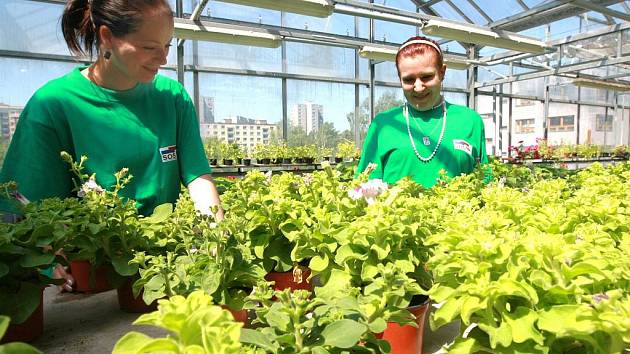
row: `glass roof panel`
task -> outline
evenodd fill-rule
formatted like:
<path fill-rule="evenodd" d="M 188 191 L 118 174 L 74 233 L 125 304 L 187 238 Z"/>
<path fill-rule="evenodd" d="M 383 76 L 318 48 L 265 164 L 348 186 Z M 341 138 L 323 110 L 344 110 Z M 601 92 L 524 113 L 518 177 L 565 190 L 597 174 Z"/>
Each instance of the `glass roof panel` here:
<path fill-rule="evenodd" d="M 429 7 L 434 11 L 441 17 L 454 20 L 463 22 L 467 22 L 462 16 L 453 9 L 449 4 L 444 1 L 442 1 Z"/>
<path fill-rule="evenodd" d="M 478 25 L 485 25 L 488 23 L 487 19 L 480 14 L 478 10 L 473 7 L 468 0 L 450 0 L 456 6 Z M 476 0 L 471 0 L 474 1 Z"/>
<path fill-rule="evenodd" d="M 523 12 L 523 8 L 518 4 L 516 0 L 505 0 L 501 1 L 491 0 L 474 0 L 481 9 L 490 17 L 496 21 L 519 13 Z"/>
<path fill-rule="evenodd" d="M 408 0 L 374 0 L 374 4 L 386 6 L 398 9 L 415 12 L 416 11 L 416 7 L 414 3 L 412 1 Z"/>

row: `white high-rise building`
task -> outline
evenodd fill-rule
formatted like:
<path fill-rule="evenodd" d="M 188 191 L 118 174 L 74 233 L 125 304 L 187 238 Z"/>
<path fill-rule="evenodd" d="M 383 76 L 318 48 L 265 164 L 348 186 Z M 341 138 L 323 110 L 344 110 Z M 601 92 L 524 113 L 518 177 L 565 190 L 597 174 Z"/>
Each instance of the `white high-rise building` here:
<path fill-rule="evenodd" d="M 13 106 L 7 105 L 0 103 L 0 136 L 5 139 L 10 140 L 14 134 L 17 123 L 20 115 L 24 107 Z"/>
<path fill-rule="evenodd" d="M 215 137 L 228 143 L 235 143 L 245 150 L 251 152 L 256 145 L 261 144 L 269 144 L 272 134 L 279 128 L 274 124 L 270 124 L 265 120 L 256 120 L 238 116 L 224 119 L 223 122 L 219 122 L 204 124 L 200 124 L 200 130 L 202 138 Z"/>
<path fill-rule="evenodd" d="M 317 104 L 310 102 L 303 103 L 299 103 L 292 107 L 290 118 L 291 126 L 301 127 L 308 134 L 311 132 L 317 132 L 323 124 L 323 105 Z"/>

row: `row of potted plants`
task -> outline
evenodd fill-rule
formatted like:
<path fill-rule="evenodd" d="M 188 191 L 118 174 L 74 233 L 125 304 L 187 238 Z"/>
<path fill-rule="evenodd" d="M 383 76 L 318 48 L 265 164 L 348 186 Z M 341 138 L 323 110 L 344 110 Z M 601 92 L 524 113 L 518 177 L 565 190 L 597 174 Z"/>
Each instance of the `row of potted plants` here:
<path fill-rule="evenodd" d="M 605 147 L 600 145 L 588 144 L 569 144 L 551 145 L 544 139 L 537 139 L 537 144 L 528 146 L 525 146 L 522 141 L 518 142 L 516 146 L 510 146 L 509 150 L 513 154 L 515 161 L 521 161 L 529 159 L 559 160 L 579 158 L 583 159 L 604 158 L 613 158 L 628 159 L 630 152 L 628 145 L 619 145 L 612 147 Z"/>
<path fill-rule="evenodd" d="M 252 152 L 248 152 L 235 143 L 218 142 L 213 140 L 206 143 L 205 148 L 208 159 L 212 165 L 238 165 L 240 164 L 249 165 L 254 161 L 259 164 L 272 164 L 311 163 L 324 161 L 335 162 L 339 163 L 345 160 L 357 159 L 360 153 L 353 141 L 343 141 L 338 144 L 334 150 L 330 148 L 320 147 L 314 145 L 288 146 L 284 144 L 260 144 L 256 145 Z"/>

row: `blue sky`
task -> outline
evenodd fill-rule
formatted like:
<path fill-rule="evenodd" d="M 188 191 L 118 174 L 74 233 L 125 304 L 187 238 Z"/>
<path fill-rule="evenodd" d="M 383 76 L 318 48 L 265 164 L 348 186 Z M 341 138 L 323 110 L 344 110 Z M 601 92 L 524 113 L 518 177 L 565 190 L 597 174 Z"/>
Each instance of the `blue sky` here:
<path fill-rule="evenodd" d="M 2 0 L 0 4 L 0 49 L 50 54 L 69 54 L 59 31 L 59 18 L 63 6 L 24 0 Z M 218 119 L 238 115 L 275 122 L 282 119 L 281 80 L 277 78 L 264 78 L 217 74 L 201 74 L 200 79 L 200 95 L 215 97 L 215 112 Z M 74 65 L 66 63 L 0 58 L 0 103 L 23 106 L 33 92 L 47 81 L 71 70 Z M 350 78 L 354 76 L 354 50 L 291 42 L 287 45 L 287 71 L 294 74 L 308 74 L 331 77 Z M 349 84 L 288 80 L 288 112 L 297 103 L 310 101 L 324 105 L 324 120 L 333 122 L 338 130 L 348 129 L 345 116 L 354 108 L 354 86 Z M 214 43 L 204 43 L 199 46 L 200 64 L 231 69 L 244 69 L 256 71 L 277 72 L 282 71 L 280 49 L 257 48 Z M 280 24 L 280 12 L 210 1 L 204 15 L 277 25 Z M 287 26 L 344 35 L 355 32 L 354 17 L 337 14 L 325 19 L 291 14 L 286 14 Z M 416 32 L 414 27 L 375 21 L 375 39 L 401 42 Z M 494 21 L 521 10 L 515 0 L 476 0 Z M 552 39 L 575 33 L 579 27 L 579 21 L 576 17 L 552 23 L 551 27 Z M 397 77 L 392 63 L 377 64 L 377 79 L 396 82 Z M 483 24 L 487 21 L 471 7 L 466 0 L 451 0 L 455 5 L 460 6 L 471 19 Z M 408 0 L 376 0 L 377 4 L 413 11 L 415 6 Z M 447 86 L 465 87 L 465 72 L 451 71 L 447 76 Z M 463 20 L 445 1 L 434 6 L 435 11 L 448 18 Z M 357 31 L 360 37 L 367 38 L 367 19 L 360 19 Z M 524 34 L 544 39 L 545 28 L 528 29 Z M 361 78 L 367 79 L 367 61 L 362 59 L 359 68 Z M 446 44 L 449 51 L 462 52 L 463 48 L 454 41 Z M 192 76 L 187 74 L 185 83 L 188 88 L 192 88 Z M 528 6 L 539 4 L 543 0 L 525 0 Z M 488 54 L 503 50 L 487 48 L 481 53 Z M 186 0 L 184 11 L 191 12 L 191 2 Z M 367 89 L 362 88 L 360 101 L 367 97 Z M 169 63 L 175 64 L 174 55 L 170 55 Z M 612 8 L 624 12 L 620 4 Z M 589 29 L 601 25 L 590 23 Z M 594 17 L 603 18 L 598 14 L 589 13 Z M 189 57 L 187 63 L 193 62 Z"/>

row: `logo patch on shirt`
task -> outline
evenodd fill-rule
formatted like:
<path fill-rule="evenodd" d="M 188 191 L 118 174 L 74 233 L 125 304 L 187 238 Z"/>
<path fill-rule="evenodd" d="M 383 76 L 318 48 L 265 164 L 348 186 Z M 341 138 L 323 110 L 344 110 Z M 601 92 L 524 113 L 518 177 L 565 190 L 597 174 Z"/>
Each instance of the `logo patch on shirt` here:
<path fill-rule="evenodd" d="M 169 146 L 163 147 L 159 149 L 162 161 L 163 162 L 177 161 L 177 152 L 176 145 L 173 145 Z"/>
<path fill-rule="evenodd" d="M 463 140 L 455 140 L 457 139 L 453 140 L 454 149 L 457 150 L 463 151 L 472 156 L 472 147 L 467 141 Z"/>

